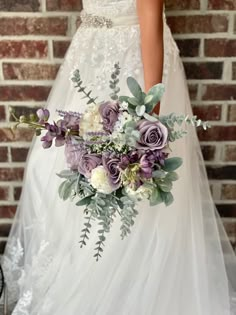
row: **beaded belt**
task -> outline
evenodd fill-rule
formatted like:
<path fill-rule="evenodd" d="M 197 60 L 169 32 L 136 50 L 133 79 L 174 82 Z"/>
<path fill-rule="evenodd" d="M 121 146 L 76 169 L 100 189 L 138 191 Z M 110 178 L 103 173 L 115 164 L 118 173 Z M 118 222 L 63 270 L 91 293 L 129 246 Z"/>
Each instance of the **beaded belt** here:
<path fill-rule="evenodd" d="M 95 28 L 112 28 L 118 26 L 137 25 L 138 23 L 138 17 L 134 15 L 135 16 L 127 16 L 111 17 L 99 16 L 91 14 L 89 14 L 85 12 L 81 12 L 80 17 L 82 22 L 81 27 L 85 27 L 86 28 L 90 27 Z"/>

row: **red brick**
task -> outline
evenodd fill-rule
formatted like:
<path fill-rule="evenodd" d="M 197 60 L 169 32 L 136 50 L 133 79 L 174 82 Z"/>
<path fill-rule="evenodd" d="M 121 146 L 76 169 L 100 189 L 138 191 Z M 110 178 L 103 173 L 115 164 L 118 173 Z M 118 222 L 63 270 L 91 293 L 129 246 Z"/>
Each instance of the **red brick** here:
<path fill-rule="evenodd" d="M 8 160 L 8 148 L 6 147 L 0 147 L 0 162 L 7 162 Z"/>
<path fill-rule="evenodd" d="M 70 41 L 66 40 L 64 41 L 53 41 L 53 54 L 55 58 L 64 58 L 65 55 L 68 48 L 70 44 Z"/>
<path fill-rule="evenodd" d="M 234 39 L 217 38 L 213 39 L 205 39 L 205 56 L 214 57 L 232 57 L 236 56 L 236 40 Z"/>
<path fill-rule="evenodd" d="M 208 3 L 208 9 L 219 10 L 235 10 L 236 8 L 236 4 L 235 0 L 209 0 Z"/>
<path fill-rule="evenodd" d="M 223 184 L 222 187 L 222 199 L 231 200 L 236 199 L 236 184 Z"/>
<path fill-rule="evenodd" d="M 22 168 L 0 168 L 0 181 L 21 181 L 23 179 L 24 169 Z"/>
<path fill-rule="evenodd" d="M 188 10 L 199 9 L 200 7 L 200 0 L 166 0 L 165 2 L 165 6 L 167 10 Z"/>
<path fill-rule="evenodd" d="M 232 122 L 236 122 L 236 104 L 232 104 L 234 105 L 229 105 L 228 108 L 228 118 L 227 116 L 228 121 Z"/>
<path fill-rule="evenodd" d="M 201 146 L 201 148 L 204 160 L 207 161 L 213 161 L 215 157 L 215 155 L 216 147 L 212 145 L 203 145 L 205 146 Z"/>
<path fill-rule="evenodd" d="M 225 15 L 194 15 L 190 16 L 184 15 L 182 16 L 169 16 L 167 20 L 173 33 L 183 34 L 192 33 L 208 33 L 227 32 L 228 28 L 228 17 Z"/>
<path fill-rule="evenodd" d="M 5 200 L 3 201 L 8 200 L 9 196 L 9 188 L 5 186 L 3 187 L 0 186 L 0 200 Z"/>
<path fill-rule="evenodd" d="M 205 105 L 207 106 L 202 105 L 196 106 L 197 105 L 193 106 L 193 110 L 194 114 L 198 116 L 198 118 L 202 119 L 203 120 L 211 120 L 216 121 L 221 119 L 221 106 L 219 105 Z"/>
<path fill-rule="evenodd" d="M 29 149 L 27 148 L 11 148 L 11 153 L 12 161 L 15 162 L 24 162 L 26 161 Z"/>
<path fill-rule="evenodd" d="M 30 18 L 32 17 L 27 18 L 17 17 L 12 18 L 8 17 L 4 17 L 0 19 L 0 35 L 47 35 L 45 36 L 54 35 L 67 35 L 68 25 L 68 17 L 48 17 Z"/>
<path fill-rule="evenodd" d="M 225 153 L 224 160 L 227 161 L 236 161 L 236 145 L 226 145 L 225 148 Z"/>
<path fill-rule="evenodd" d="M 235 80 L 236 80 L 236 62 L 233 62 L 232 65 L 232 79 Z"/>
<path fill-rule="evenodd" d="M 47 41 L 41 40 L 4 40 L 0 41 L 0 58 L 36 58 L 38 59 L 47 58 L 48 54 L 48 45 Z"/>
<path fill-rule="evenodd" d="M 227 235 L 230 237 L 235 237 L 236 233 L 236 223 L 235 221 L 231 221 L 227 220 L 228 221 L 223 220 L 223 223 L 225 228 L 227 232 Z"/>
<path fill-rule="evenodd" d="M 13 218 L 16 212 L 16 206 L 14 205 L 0 205 L 0 218 Z"/>
<path fill-rule="evenodd" d="M 200 39 L 177 39 L 176 42 L 180 51 L 180 56 L 183 57 L 195 57 L 199 56 L 200 46 Z"/>
<path fill-rule="evenodd" d="M 11 227 L 11 224 L 7 223 L 9 224 L 2 224 L 1 222 L 0 227 L 0 237 L 8 237 Z"/>
<path fill-rule="evenodd" d="M 14 187 L 14 199 L 15 201 L 19 201 L 20 199 L 21 194 L 22 190 L 22 187 Z"/>
<path fill-rule="evenodd" d="M 20 0 L 14 1 L 4 0 L 0 0 L 0 7 L 1 11 L 19 11 L 24 12 L 39 11 L 40 7 L 40 2 L 39 0 L 35 0 L 19 1 Z"/>
<path fill-rule="evenodd" d="M 46 7 L 48 11 L 79 11 L 82 9 L 82 5 L 81 1 L 75 0 L 46 0 Z"/>
<path fill-rule="evenodd" d="M 222 78 L 223 70 L 223 62 L 185 62 L 184 65 L 185 70 L 187 78 L 190 79 L 206 80 L 207 79 L 220 79 Z"/>
<path fill-rule="evenodd" d="M 0 121 L 4 121 L 6 119 L 5 108 L 5 107 L 0 105 Z"/>
<path fill-rule="evenodd" d="M 3 74 L 5 79 L 8 80 L 53 80 L 56 78 L 57 72 L 59 68 L 59 65 L 55 64 L 46 64 L 24 63 L 3 63 Z"/>
<path fill-rule="evenodd" d="M 198 85 L 196 84 L 188 84 L 189 93 L 191 101 L 192 100 L 196 100 L 198 92 Z"/>
<path fill-rule="evenodd" d="M 213 126 L 205 131 L 202 129 L 198 129 L 198 135 L 200 140 L 203 141 L 236 141 L 236 125 L 228 126 L 229 125 L 225 126 Z"/>
<path fill-rule="evenodd" d="M 236 204 L 217 204 L 216 206 L 218 211 L 222 218 L 223 217 L 236 217 Z"/>
<path fill-rule="evenodd" d="M 208 178 L 210 179 L 219 180 L 236 180 L 236 165 L 226 165 L 224 166 L 220 165 L 216 165 L 210 166 L 212 165 L 207 165 L 206 169 L 207 169 Z"/>
<path fill-rule="evenodd" d="M 14 85 L 9 85 L 3 86 L 4 85 L 0 86 L 0 101 L 46 101 L 48 97 L 51 87 L 47 86 L 39 86 L 19 85 L 20 86 Z"/>
<path fill-rule="evenodd" d="M 17 128 L 17 129 L 13 131 L 9 128 L 0 128 L 0 142 L 13 142 L 24 141 L 28 142 L 32 140 L 34 133 L 34 131 L 26 128 Z"/>
<path fill-rule="evenodd" d="M 203 92 L 202 99 L 205 100 L 235 100 L 236 98 L 236 84 L 213 84 L 209 85 L 203 85 Z"/>
<path fill-rule="evenodd" d="M 3 254 L 6 246 L 6 241 L 2 241 L 4 240 L 0 241 L 0 254 Z"/>

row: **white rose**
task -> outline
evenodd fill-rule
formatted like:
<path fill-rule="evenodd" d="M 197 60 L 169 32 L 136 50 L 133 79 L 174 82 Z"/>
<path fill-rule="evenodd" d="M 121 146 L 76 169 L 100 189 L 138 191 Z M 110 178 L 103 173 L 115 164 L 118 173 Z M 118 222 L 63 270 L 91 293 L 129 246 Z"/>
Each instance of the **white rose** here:
<path fill-rule="evenodd" d="M 150 196 L 152 192 L 152 191 L 151 187 L 148 187 L 144 185 L 142 185 L 136 190 L 131 189 L 133 188 L 127 187 L 126 186 L 126 191 L 127 193 L 130 197 L 132 199 L 141 201 L 143 199 L 148 199 Z"/>
<path fill-rule="evenodd" d="M 85 112 L 80 120 L 80 135 L 84 138 L 86 138 L 86 133 L 89 132 L 102 132 L 103 130 L 102 120 L 98 109 L 100 107 L 96 105 L 91 105 L 86 112 Z"/>
<path fill-rule="evenodd" d="M 93 187 L 99 192 L 106 194 L 109 194 L 113 192 L 114 190 L 110 184 L 108 176 L 106 171 L 104 167 L 103 166 L 99 166 L 92 170 L 91 175 L 90 182 Z"/>

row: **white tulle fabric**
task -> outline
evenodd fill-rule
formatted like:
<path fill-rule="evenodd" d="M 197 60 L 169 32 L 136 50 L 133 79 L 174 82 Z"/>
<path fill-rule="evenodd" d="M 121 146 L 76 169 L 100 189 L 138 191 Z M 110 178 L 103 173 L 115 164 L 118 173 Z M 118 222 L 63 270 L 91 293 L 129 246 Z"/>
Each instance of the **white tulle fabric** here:
<path fill-rule="evenodd" d="M 55 174 L 65 168 L 63 148 L 53 148 L 43 151 L 39 138 L 35 139 L 29 156 L 22 195 L 3 261 L 11 302 L 18 301 L 12 314 L 17 315 L 165 315 L 229 315 L 236 314 L 235 298 L 236 284 L 236 259 L 212 200 L 199 144 L 195 130 L 190 128 L 188 136 L 172 145 L 173 155 L 182 156 L 184 163 L 179 172 L 180 180 L 175 183 L 174 191 L 175 203 L 169 207 L 161 206 L 151 208 L 145 200 L 138 205 L 139 214 L 130 236 L 122 241 L 120 237 L 120 221 L 118 215 L 106 243 L 102 259 L 97 263 L 93 256 L 98 227 L 94 225 L 87 246 L 81 249 L 79 245 L 80 232 L 83 227 L 83 208 L 78 208 L 70 201 L 64 202 L 59 199 L 57 189 L 61 181 Z M 47 106 L 56 118 L 56 109 L 84 111 L 85 104 L 69 79 L 74 68 L 79 68 L 85 84 L 94 89 L 94 96 L 98 95 L 100 100 L 108 99 L 109 91 L 108 83 L 114 63 L 120 61 L 121 70 L 121 87 L 123 94 L 127 94 L 126 77 L 132 74 L 143 86 L 143 73 L 140 50 L 139 25 L 124 26 L 108 29 L 81 28 L 75 34 L 48 100 Z M 168 28 L 165 23 L 165 62 L 163 80 L 167 89 L 161 105 L 162 113 L 178 112 L 192 114 L 183 67 L 178 54 L 178 50 Z M 135 0 L 84 0 L 84 8 L 88 13 L 113 16 L 135 14 Z"/>

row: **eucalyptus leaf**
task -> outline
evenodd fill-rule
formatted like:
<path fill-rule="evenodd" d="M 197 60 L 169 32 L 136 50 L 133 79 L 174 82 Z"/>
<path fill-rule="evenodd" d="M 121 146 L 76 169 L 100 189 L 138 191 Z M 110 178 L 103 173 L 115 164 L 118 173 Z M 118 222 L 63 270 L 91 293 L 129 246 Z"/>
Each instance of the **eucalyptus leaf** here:
<path fill-rule="evenodd" d="M 88 196 L 82 199 L 75 204 L 78 206 L 82 206 L 90 204 L 90 203 L 92 199 L 93 195 L 89 195 L 91 196 Z"/>

